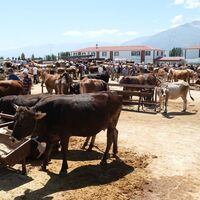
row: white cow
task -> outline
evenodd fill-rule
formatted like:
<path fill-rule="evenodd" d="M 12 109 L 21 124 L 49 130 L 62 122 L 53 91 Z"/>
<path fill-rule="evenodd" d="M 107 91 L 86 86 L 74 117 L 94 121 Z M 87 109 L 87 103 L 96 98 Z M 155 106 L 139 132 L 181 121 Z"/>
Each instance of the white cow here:
<path fill-rule="evenodd" d="M 180 97 L 183 99 L 183 111 L 181 112 L 185 112 L 187 108 L 187 94 L 189 90 L 189 92 L 190 98 L 194 101 L 193 97 L 191 96 L 189 88 L 189 84 L 187 82 L 183 81 L 179 82 L 164 83 L 158 88 L 158 92 L 160 103 L 160 110 L 163 109 L 164 109 L 164 113 L 167 113 L 167 109 L 168 99 L 176 99 Z"/>

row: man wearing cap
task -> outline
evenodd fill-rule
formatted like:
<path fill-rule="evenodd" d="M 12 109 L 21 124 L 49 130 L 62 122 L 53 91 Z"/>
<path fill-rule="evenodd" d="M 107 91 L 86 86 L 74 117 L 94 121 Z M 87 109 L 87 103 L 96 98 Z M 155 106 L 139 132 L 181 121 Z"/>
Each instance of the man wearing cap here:
<path fill-rule="evenodd" d="M 8 71 L 8 80 L 20 80 L 18 76 L 15 74 L 14 75 L 14 70 L 11 68 L 9 68 Z"/>

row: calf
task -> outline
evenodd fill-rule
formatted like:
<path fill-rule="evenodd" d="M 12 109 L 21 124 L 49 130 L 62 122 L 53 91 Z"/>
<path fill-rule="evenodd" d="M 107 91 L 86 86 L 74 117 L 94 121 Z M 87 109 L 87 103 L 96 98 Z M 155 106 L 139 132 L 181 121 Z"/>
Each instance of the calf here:
<path fill-rule="evenodd" d="M 178 82 L 166 83 L 162 84 L 160 88 L 158 89 L 158 93 L 160 101 L 160 109 L 164 108 L 164 113 L 167 113 L 167 109 L 168 99 L 176 99 L 180 97 L 183 99 L 183 112 L 185 112 L 187 108 L 187 94 L 189 90 L 190 99 L 194 100 L 190 93 L 189 86 L 189 84 L 188 83 L 183 81 L 184 82 Z"/>

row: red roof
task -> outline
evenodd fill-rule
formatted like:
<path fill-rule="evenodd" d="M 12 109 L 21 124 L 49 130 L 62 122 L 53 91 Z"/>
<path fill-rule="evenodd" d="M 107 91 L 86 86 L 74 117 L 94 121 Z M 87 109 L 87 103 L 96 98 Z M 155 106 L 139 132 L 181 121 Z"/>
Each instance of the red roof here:
<path fill-rule="evenodd" d="M 200 49 L 200 45 L 198 45 L 191 47 L 185 49 Z"/>
<path fill-rule="evenodd" d="M 183 57 L 163 57 L 156 60 L 158 61 L 162 61 L 160 62 L 164 61 L 168 62 L 173 61 L 180 61 L 186 59 Z"/>
<path fill-rule="evenodd" d="M 138 51 L 145 50 L 147 51 L 152 50 L 156 50 L 161 51 L 161 49 L 151 48 L 153 47 L 142 45 L 144 46 L 107 46 L 91 47 L 85 48 L 76 50 L 75 52 L 91 52 L 102 51 L 100 52 L 105 51 Z"/>

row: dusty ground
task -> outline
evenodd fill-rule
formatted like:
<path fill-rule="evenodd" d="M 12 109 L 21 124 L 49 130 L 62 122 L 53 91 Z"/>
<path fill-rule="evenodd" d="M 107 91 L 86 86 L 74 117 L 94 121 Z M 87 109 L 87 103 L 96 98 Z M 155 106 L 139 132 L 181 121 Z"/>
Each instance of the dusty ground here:
<path fill-rule="evenodd" d="M 108 166 L 104 167 L 98 165 L 104 149 L 106 138 L 104 132 L 98 135 L 96 143 L 98 147 L 92 152 L 80 151 L 81 138 L 71 138 L 71 145 L 68 158 L 69 162 L 69 174 L 65 177 L 58 176 L 61 160 L 60 154 L 55 154 L 49 165 L 49 173 L 39 171 L 39 166 L 42 160 L 30 161 L 27 166 L 28 170 L 28 175 L 24 176 L 11 170 L 0 167 L 0 199 L 88 199 L 105 199 L 162 200 L 193 200 L 200 199 L 200 162 L 199 158 L 200 154 L 200 112 L 200 91 L 192 91 L 192 96 L 196 99 L 193 103 L 188 97 L 188 112 L 184 114 L 180 112 L 182 105 L 181 99 L 169 103 L 169 115 L 155 114 L 149 114 L 140 112 L 122 111 L 118 124 L 119 136 L 119 155 L 122 160 L 121 162 L 110 159 Z M 34 93 L 41 91 L 38 85 L 34 87 Z M 19 169 L 21 165 L 17 165 L 13 168 Z"/>

